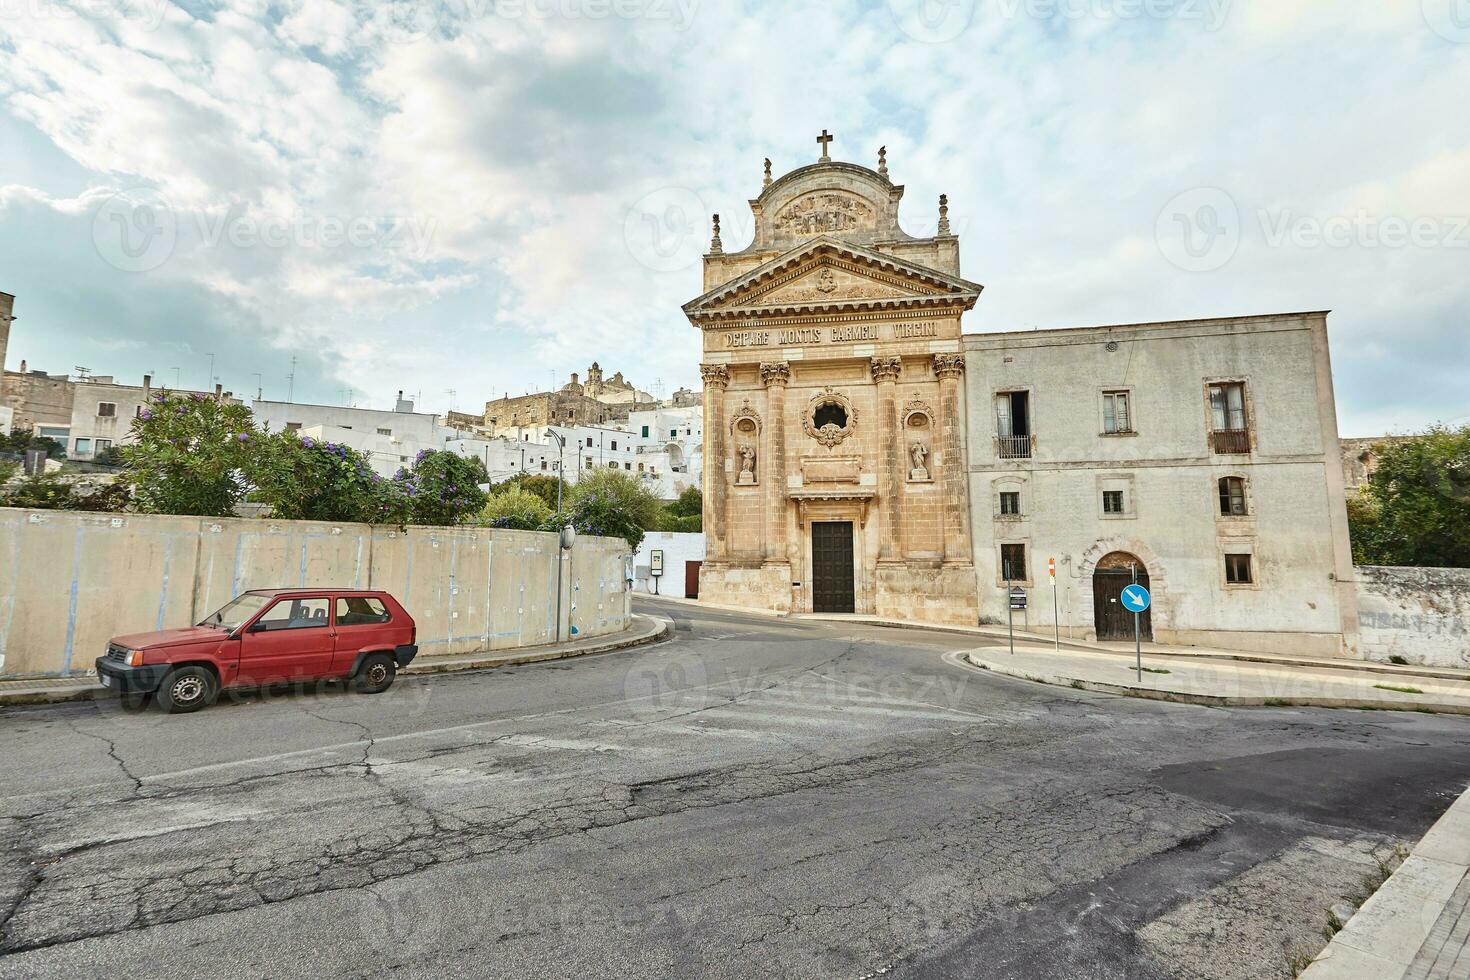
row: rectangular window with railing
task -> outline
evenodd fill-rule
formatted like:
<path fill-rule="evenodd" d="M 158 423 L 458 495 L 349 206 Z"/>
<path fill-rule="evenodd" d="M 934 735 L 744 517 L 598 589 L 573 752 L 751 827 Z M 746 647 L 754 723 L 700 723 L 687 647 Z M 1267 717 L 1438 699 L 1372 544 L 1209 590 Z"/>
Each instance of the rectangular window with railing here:
<path fill-rule="evenodd" d="M 1029 397 L 1029 392 L 1023 391 L 997 393 L 995 401 L 998 456 L 1003 459 L 1030 459 L 1032 454 L 1032 424 Z"/>
<path fill-rule="evenodd" d="M 1021 516 L 1021 495 L 1019 491 L 1002 491 L 998 493 L 999 501 L 999 516 Z"/>
<path fill-rule="evenodd" d="M 1244 382 L 1223 382 L 1209 385 L 1209 399 L 1211 422 L 1211 446 L 1215 454 L 1248 454 L 1251 450 Z"/>
<path fill-rule="evenodd" d="M 1008 582 L 1021 582 L 1027 580 L 1026 559 L 1026 545 L 1022 543 L 1006 543 L 1001 545 L 1001 564 L 1002 580 Z"/>

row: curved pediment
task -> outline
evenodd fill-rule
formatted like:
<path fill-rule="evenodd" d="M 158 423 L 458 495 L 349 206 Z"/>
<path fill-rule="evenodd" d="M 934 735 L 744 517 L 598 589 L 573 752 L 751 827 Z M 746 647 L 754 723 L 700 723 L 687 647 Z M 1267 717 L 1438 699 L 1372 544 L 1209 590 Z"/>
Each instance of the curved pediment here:
<path fill-rule="evenodd" d="M 755 235 L 751 249 L 770 249 L 794 245 L 821 235 L 858 243 L 912 239 L 898 225 L 898 209 L 904 187 L 892 184 L 887 177 L 867 168 L 848 163 L 826 162 L 796 169 L 768 185 L 757 199 L 750 202 L 755 221 Z"/>
<path fill-rule="evenodd" d="M 691 321 L 718 320 L 738 316 L 828 311 L 954 306 L 966 311 L 974 305 L 983 286 L 858 245 L 823 236 L 795 248 L 683 306 Z"/>

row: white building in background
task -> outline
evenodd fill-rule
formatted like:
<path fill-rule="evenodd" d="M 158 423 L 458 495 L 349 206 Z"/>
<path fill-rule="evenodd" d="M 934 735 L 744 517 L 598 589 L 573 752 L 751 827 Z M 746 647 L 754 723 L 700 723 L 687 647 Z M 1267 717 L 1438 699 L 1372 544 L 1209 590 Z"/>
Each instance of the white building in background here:
<path fill-rule="evenodd" d="M 94 376 L 74 383 L 71 421 L 66 434 L 68 458 L 76 460 L 90 461 L 111 448 L 131 444 L 131 424 L 162 389 L 153 387 L 151 376 L 145 375 L 141 386 L 119 384 L 110 376 Z M 217 398 L 238 405 L 240 401 L 217 385 L 214 392 L 183 392 L 201 397 Z"/>
<path fill-rule="evenodd" d="M 628 427 L 634 437 L 640 462 L 651 472 L 656 473 L 657 493 L 662 499 L 675 499 L 686 489 L 701 486 L 703 439 L 703 411 L 699 405 L 679 406 L 662 406 L 652 410 L 630 412 Z"/>
<path fill-rule="evenodd" d="M 663 532 L 649 532 L 639 546 L 634 560 L 635 574 L 634 591 L 680 598 L 698 598 L 699 571 L 704 557 L 705 541 L 703 533 Z M 655 555 L 661 559 L 662 575 L 653 575 Z"/>
<path fill-rule="evenodd" d="M 256 424 L 275 432 L 286 430 L 297 431 L 301 436 L 345 445 L 367 455 L 375 472 L 390 478 L 401 468 L 411 466 L 419 451 L 442 451 L 453 440 L 466 434 L 440 424 L 435 414 L 414 412 L 414 403 L 403 398 L 400 391 L 394 411 L 262 400 L 252 403 Z"/>
<path fill-rule="evenodd" d="M 491 483 L 499 483 L 524 473 L 554 478 L 561 471 L 555 448 L 541 443 L 498 436 L 472 435 L 461 434 L 446 443 L 445 448 L 462 456 L 479 458 L 484 465 Z"/>

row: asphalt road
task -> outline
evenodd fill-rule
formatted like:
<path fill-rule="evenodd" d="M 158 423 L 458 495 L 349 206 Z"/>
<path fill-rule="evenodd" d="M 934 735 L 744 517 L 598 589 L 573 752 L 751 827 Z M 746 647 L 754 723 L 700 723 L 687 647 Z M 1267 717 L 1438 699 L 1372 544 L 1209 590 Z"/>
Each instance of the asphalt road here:
<path fill-rule="evenodd" d="M 639 601 L 677 621 L 674 641 L 633 651 L 470 674 L 410 677 L 377 698 L 334 689 L 252 695 L 187 717 L 124 713 L 114 701 L 0 712 L 0 977 L 107 975 L 514 977 L 672 976 L 1197 978 L 1289 976 L 1289 959 L 1320 949 L 1327 905 L 1349 894 L 1399 842 L 1415 840 L 1470 780 L 1470 719 L 1410 714 L 1292 709 L 1227 710 L 1116 698 L 996 677 L 953 662 L 973 637 L 745 616 Z"/>

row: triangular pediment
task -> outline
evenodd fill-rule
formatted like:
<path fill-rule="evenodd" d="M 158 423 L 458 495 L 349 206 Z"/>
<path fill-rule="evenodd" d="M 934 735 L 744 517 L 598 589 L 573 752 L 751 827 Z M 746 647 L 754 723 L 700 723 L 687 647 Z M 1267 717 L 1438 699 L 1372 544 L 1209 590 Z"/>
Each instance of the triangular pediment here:
<path fill-rule="evenodd" d="M 716 288 L 683 307 L 692 320 L 719 319 L 734 315 L 891 307 L 899 309 L 914 306 L 957 305 L 966 310 L 973 306 L 982 286 L 875 250 L 823 237 L 797 247 Z"/>

